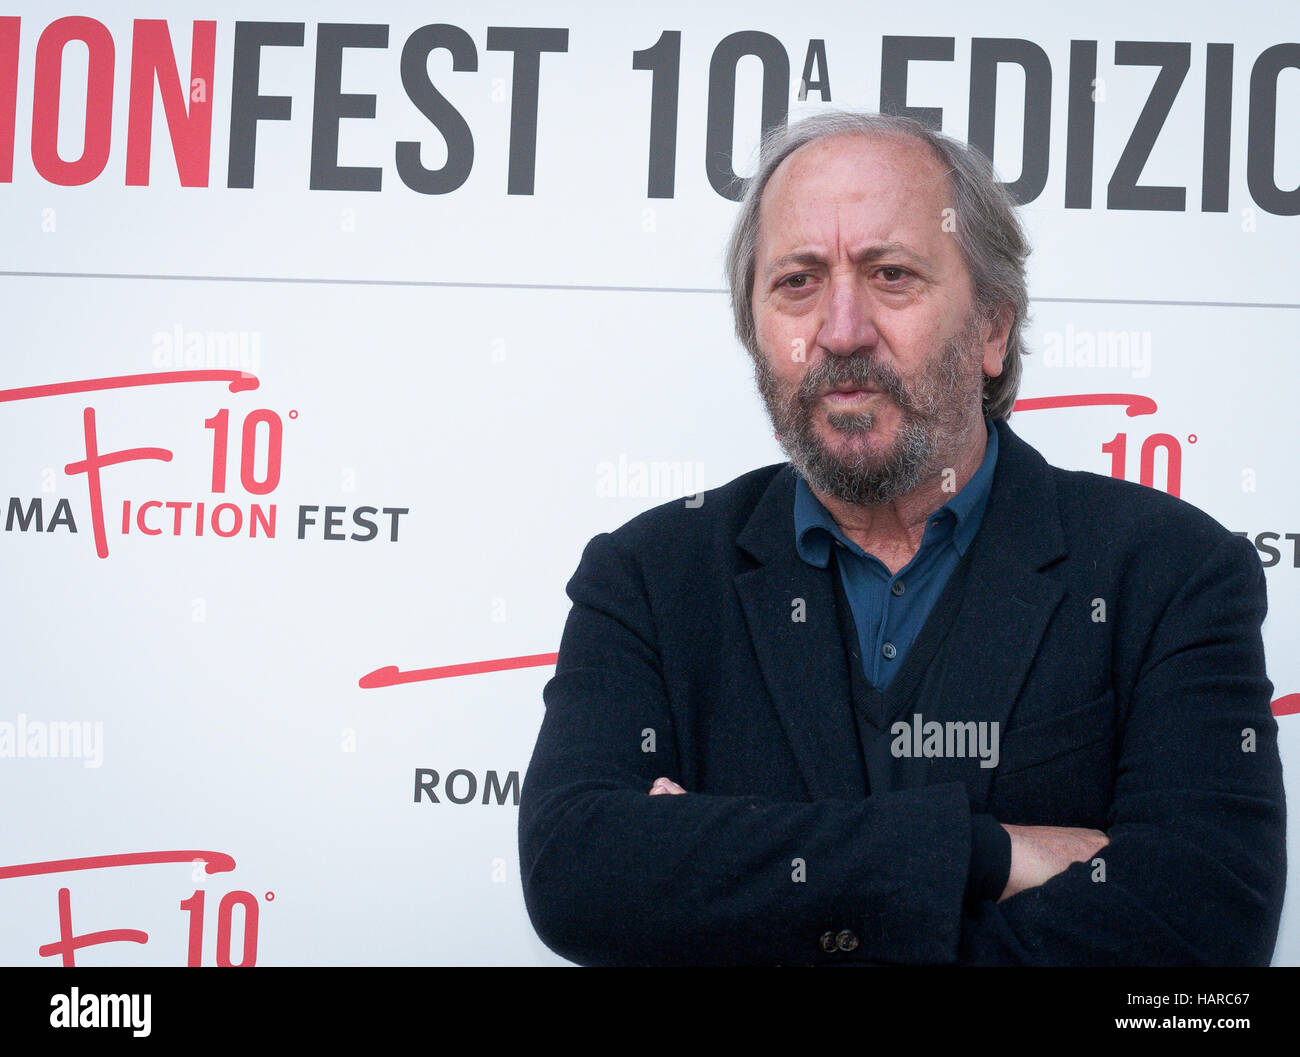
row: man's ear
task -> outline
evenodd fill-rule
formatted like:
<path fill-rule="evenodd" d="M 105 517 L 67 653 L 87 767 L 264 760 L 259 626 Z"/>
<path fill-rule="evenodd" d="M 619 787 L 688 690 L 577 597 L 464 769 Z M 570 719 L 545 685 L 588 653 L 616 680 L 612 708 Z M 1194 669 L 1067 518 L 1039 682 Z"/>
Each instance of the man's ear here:
<path fill-rule="evenodd" d="M 1010 304 L 1002 304 L 993 317 L 985 321 L 984 337 L 982 343 L 984 374 L 989 377 L 997 377 L 1002 373 L 1009 335 L 1014 316 L 1014 310 Z"/>

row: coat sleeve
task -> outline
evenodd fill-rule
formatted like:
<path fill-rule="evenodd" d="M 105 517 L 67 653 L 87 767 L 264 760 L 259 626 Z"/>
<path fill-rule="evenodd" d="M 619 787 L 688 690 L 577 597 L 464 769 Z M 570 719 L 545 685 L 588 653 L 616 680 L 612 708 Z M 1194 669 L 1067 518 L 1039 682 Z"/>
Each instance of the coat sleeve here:
<path fill-rule="evenodd" d="M 683 774 L 650 604 L 636 569 L 607 534 L 592 539 L 568 588 L 573 604 L 563 635 L 556 673 L 544 690 L 545 715 L 521 794 L 519 820 L 521 873 L 527 910 L 540 938 L 560 955 L 582 964 L 790 964 L 867 962 L 952 963 L 957 956 L 970 854 L 970 810 L 964 786 L 954 783 L 852 800 L 795 801 L 705 794 L 648 796 L 654 778 Z M 832 953 L 823 951 L 820 940 L 828 931 L 843 940 Z"/>
<path fill-rule="evenodd" d="M 1154 629 L 1121 727 L 1114 797 L 1106 829 L 1111 843 L 1098 854 L 1105 871 L 1092 864 L 1075 864 L 1046 883 L 999 903 L 983 902 L 968 915 L 962 930 L 960 961 L 967 964 L 1101 965 L 1267 965 L 1272 957 L 1285 888 L 1285 796 L 1261 635 L 1267 605 L 1264 571 L 1253 549 L 1243 540 L 1230 536 L 1209 555 L 1168 604 Z"/>

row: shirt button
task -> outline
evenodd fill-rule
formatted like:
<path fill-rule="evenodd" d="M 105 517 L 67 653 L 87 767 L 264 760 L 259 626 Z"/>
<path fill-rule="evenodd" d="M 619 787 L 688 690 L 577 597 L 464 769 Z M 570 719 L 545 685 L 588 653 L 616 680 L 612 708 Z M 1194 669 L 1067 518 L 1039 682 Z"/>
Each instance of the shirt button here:
<path fill-rule="evenodd" d="M 855 934 L 851 931 L 846 929 L 841 931 L 835 938 L 835 943 L 839 950 L 847 952 L 855 950 L 859 945 L 859 941 Z"/>
<path fill-rule="evenodd" d="M 896 596 L 901 596 L 904 592 L 905 589 L 904 584 L 901 580 L 895 580 L 891 587 L 892 594 Z"/>
<path fill-rule="evenodd" d="M 831 931 L 824 932 L 819 940 L 820 948 L 829 953 L 834 952 L 837 948 L 837 937 L 835 933 Z"/>
<path fill-rule="evenodd" d="M 897 654 L 897 650 L 893 643 L 887 641 L 882 648 L 882 654 L 886 659 L 891 660 L 895 658 Z"/>

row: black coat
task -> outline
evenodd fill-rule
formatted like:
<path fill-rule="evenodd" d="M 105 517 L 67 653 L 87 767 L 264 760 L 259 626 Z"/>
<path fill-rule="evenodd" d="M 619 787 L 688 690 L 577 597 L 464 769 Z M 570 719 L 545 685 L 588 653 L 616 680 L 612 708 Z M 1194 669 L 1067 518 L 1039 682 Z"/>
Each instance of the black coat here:
<path fill-rule="evenodd" d="M 1285 803 L 1260 630 L 1266 608 L 1265 575 L 1252 547 L 1199 510 L 1156 489 L 1054 467 L 999 421 L 999 460 L 936 691 L 912 707 L 928 719 L 999 723 L 1000 765 L 989 770 L 975 757 L 928 759 L 922 785 L 864 796 L 851 710 L 849 674 L 831 575 L 802 561 L 793 546 L 793 472 L 787 463 L 756 470 L 691 502 L 667 503 L 590 542 L 567 589 L 573 602 L 520 804 L 519 837 L 525 904 L 540 938 L 557 953 L 579 963 L 762 964 L 1268 964 L 1275 942 L 1285 885 Z M 1092 827 L 1108 832 L 1102 867 L 1082 863 L 1002 903 L 965 904 L 973 811 L 1009 824 Z M 823 951 L 822 935 L 845 929 L 859 941 L 854 951 Z M 681 783 L 688 795 L 647 795 L 660 774 Z M 804 599 L 804 620 L 791 619 L 796 599 Z"/>

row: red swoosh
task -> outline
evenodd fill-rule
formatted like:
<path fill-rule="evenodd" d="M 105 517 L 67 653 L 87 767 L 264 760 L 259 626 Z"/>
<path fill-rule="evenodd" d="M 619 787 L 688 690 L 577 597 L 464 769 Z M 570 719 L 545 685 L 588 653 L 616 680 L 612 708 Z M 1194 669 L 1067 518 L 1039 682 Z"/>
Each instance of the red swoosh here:
<path fill-rule="evenodd" d="M 557 652 L 472 662 L 403 672 L 394 666 L 387 666 L 373 671 L 361 677 L 358 684 L 361 689 L 378 688 L 406 683 L 541 666 L 555 665 L 558 656 Z"/>
<path fill-rule="evenodd" d="M 1272 701 L 1272 712 L 1275 717 L 1300 713 L 1300 693 L 1291 693 Z"/>
<path fill-rule="evenodd" d="M 1112 405 L 1125 407 L 1129 417 L 1155 413 L 1157 409 L 1157 403 L 1149 397 L 1137 394 L 1078 394 L 1018 399 L 1013 406 L 1013 411 L 1090 406 L 1107 406 Z"/>
<path fill-rule="evenodd" d="M 0 390 L 0 402 L 13 401 L 112 389 L 153 385 L 209 381 L 228 381 L 230 393 L 257 389 L 261 383 L 253 374 L 232 370 L 189 370 L 115 376 Z"/>
<path fill-rule="evenodd" d="M 74 859 L 67 859 L 0 867 L 0 879 L 123 866 L 169 863 L 189 863 L 195 860 L 204 860 L 207 874 L 233 871 L 236 863 L 231 856 L 219 852 L 196 850 L 177 850 L 106 855 Z"/>

